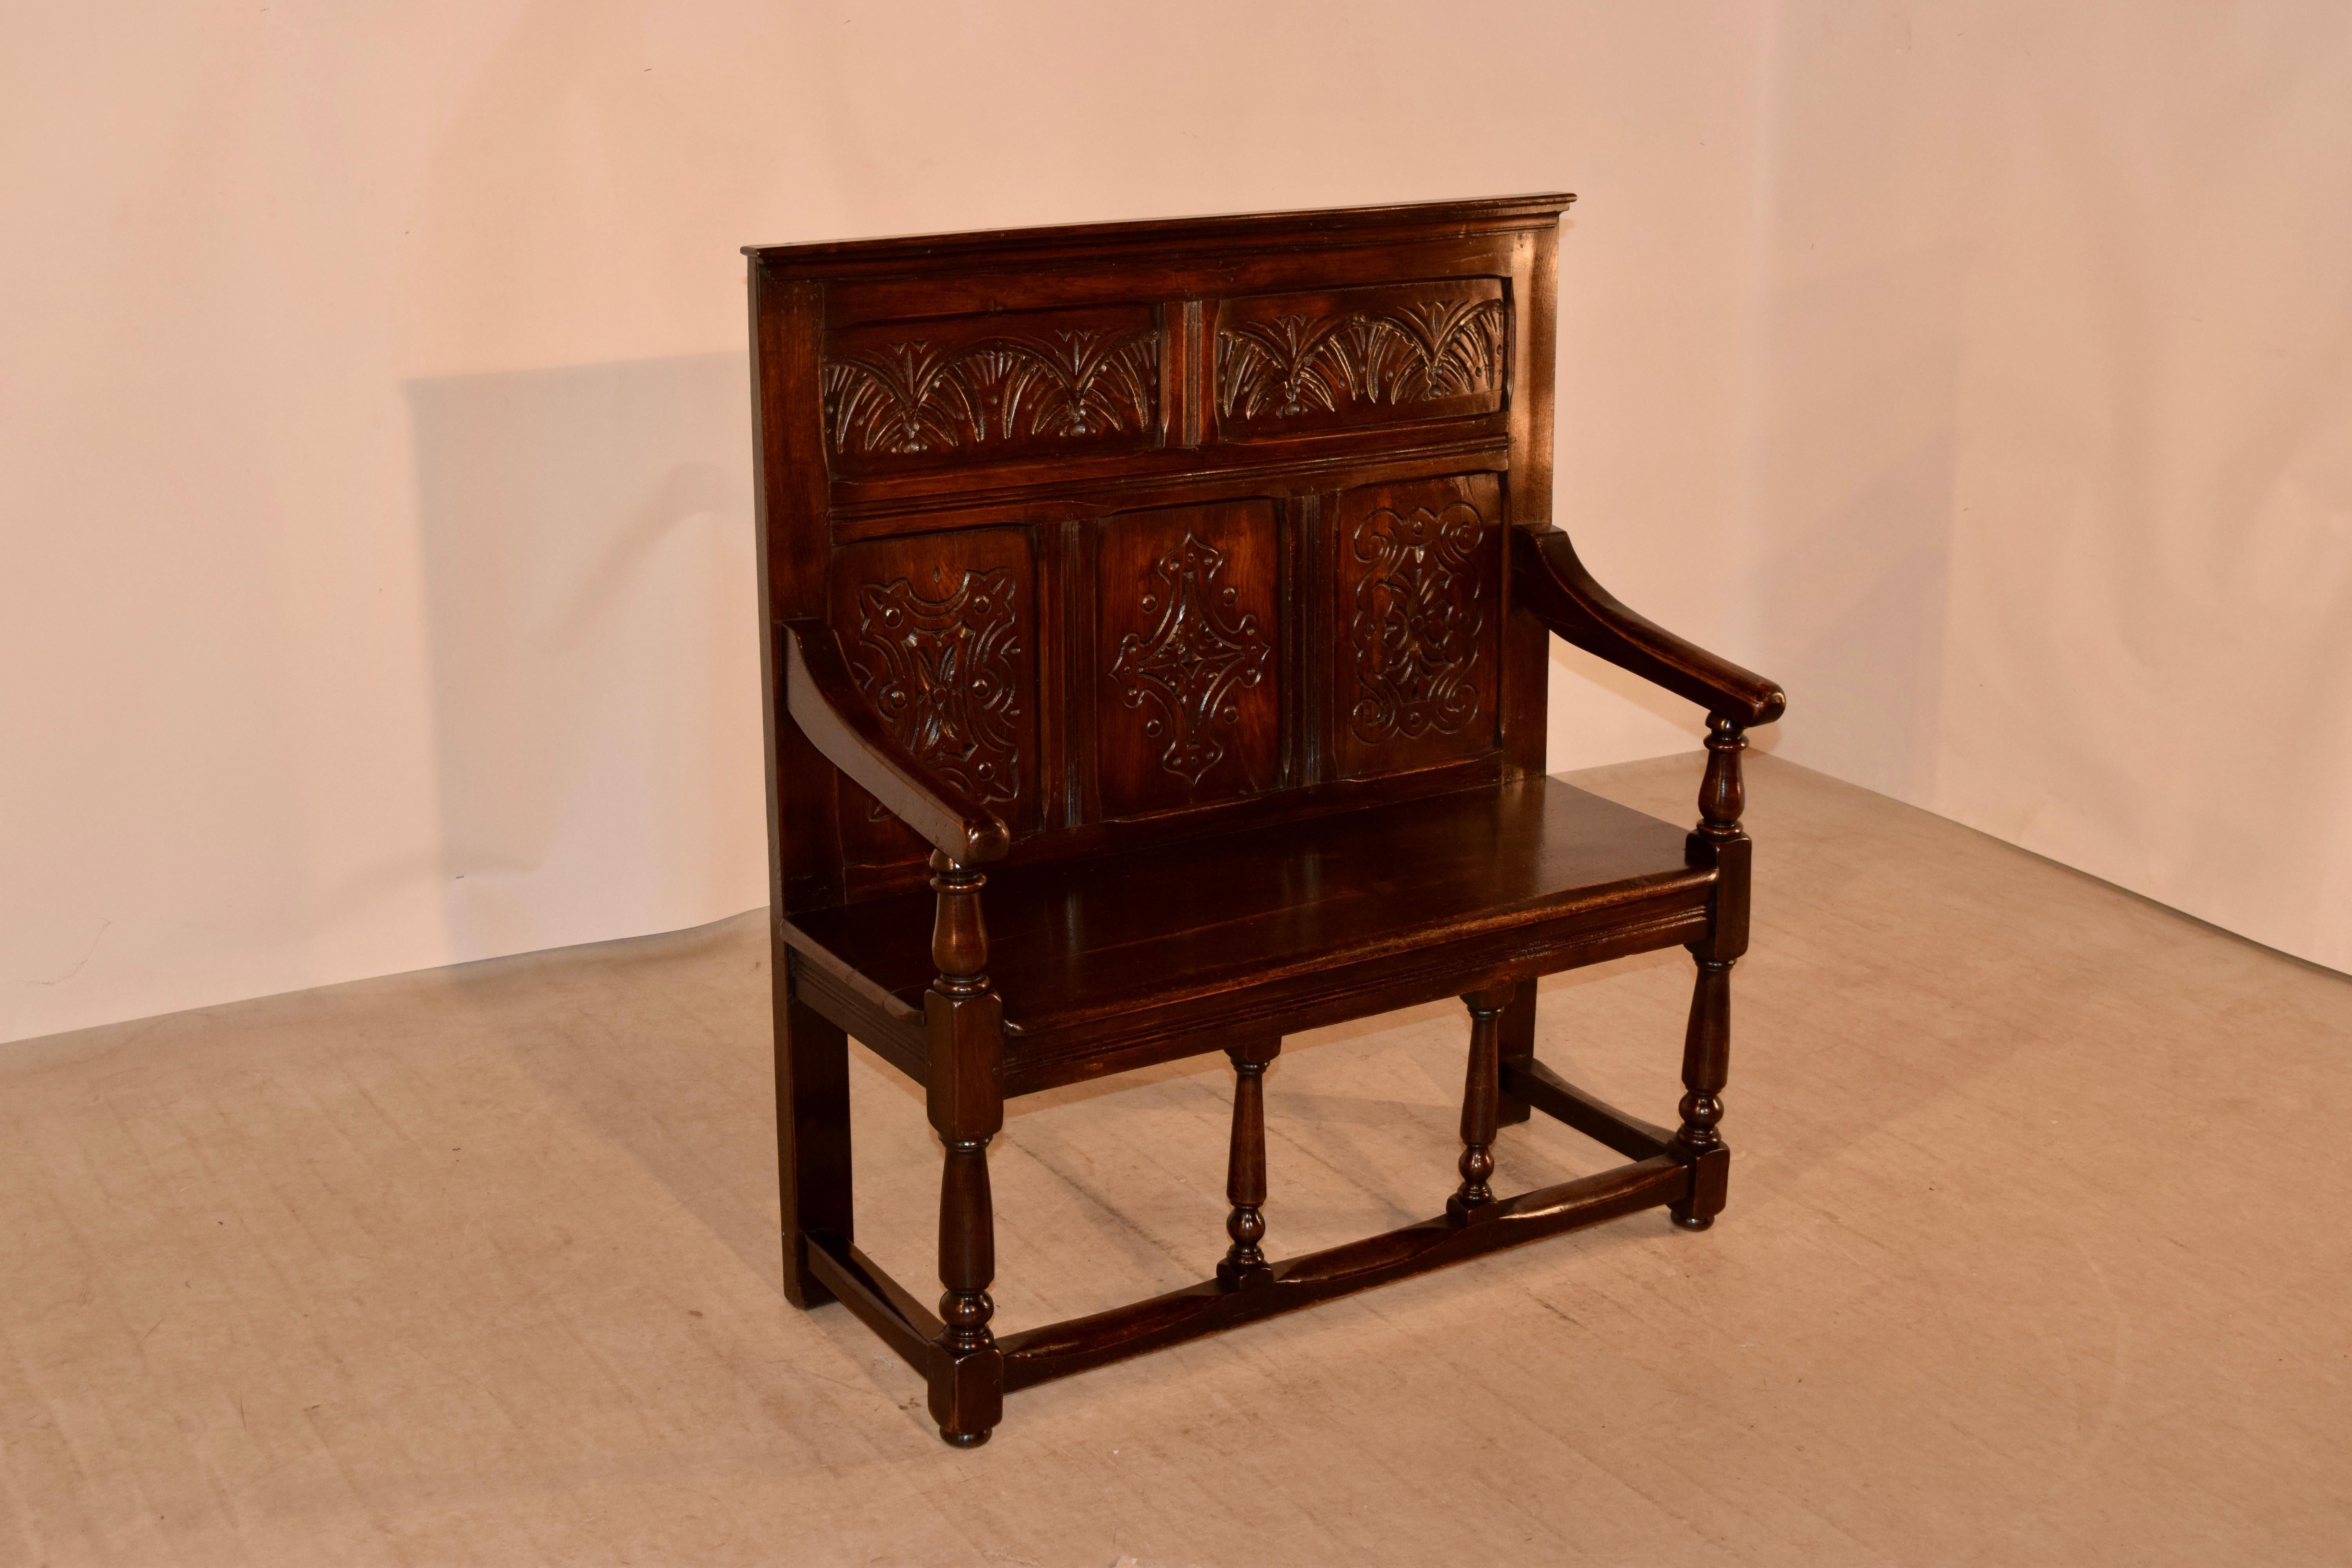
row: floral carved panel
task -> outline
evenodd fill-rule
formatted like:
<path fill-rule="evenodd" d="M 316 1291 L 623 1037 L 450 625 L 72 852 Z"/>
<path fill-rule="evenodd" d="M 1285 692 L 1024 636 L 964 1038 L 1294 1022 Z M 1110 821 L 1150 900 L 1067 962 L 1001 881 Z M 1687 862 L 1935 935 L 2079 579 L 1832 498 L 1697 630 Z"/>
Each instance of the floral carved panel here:
<path fill-rule="evenodd" d="M 1476 555 L 1484 520 L 1467 504 L 1456 502 L 1438 513 L 1421 506 L 1402 514 L 1383 507 L 1357 521 L 1351 552 L 1363 571 L 1356 585 L 1348 635 L 1354 663 L 1355 695 L 1349 720 L 1357 736 L 1368 743 L 1456 732 L 1477 716 L 1479 692 L 1475 683 L 1485 617 Z"/>
<path fill-rule="evenodd" d="M 924 587 L 908 577 L 859 585 L 856 639 L 848 653 L 860 689 L 896 740 L 931 772 L 982 803 L 1009 802 L 1019 795 L 1022 762 L 1017 726 L 1024 716 L 1015 661 L 1021 650 L 1011 571 L 1001 568 L 950 574 L 936 567 Z"/>
<path fill-rule="evenodd" d="M 1490 476 L 1475 476 L 1367 488 L 1344 494 L 1338 512 L 1337 626 L 1343 629 L 1335 673 L 1340 710 L 1339 753 L 1346 772 L 1354 776 L 1431 764 L 1486 751 L 1495 743 L 1497 644 L 1497 488 Z"/>
<path fill-rule="evenodd" d="M 1213 800 L 1272 786 L 1278 759 L 1277 614 L 1274 598 L 1276 529 L 1271 503 L 1256 501 L 1118 516 L 1104 524 L 1099 554 L 1100 668 L 1105 694 L 1097 708 L 1100 787 L 1107 815 L 1124 816 Z"/>
<path fill-rule="evenodd" d="M 1013 530 L 984 530 L 862 543 L 845 550 L 835 563 L 833 620 L 858 690 L 890 734 L 932 774 L 1023 827 L 1030 818 L 1036 773 L 1029 560 L 1022 536 Z M 920 857 L 923 846 L 877 803 L 845 781 L 842 831 L 852 858 L 870 864 Z"/>
<path fill-rule="evenodd" d="M 1237 590 L 1218 581 L 1226 562 L 1223 553 L 1190 532 L 1152 565 L 1156 584 L 1139 600 L 1139 609 L 1153 618 L 1150 629 L 1124 635 L 1109 673 L 1129 707 L 1153 712 L 1143 723 L 1146 735 L 1167 742 L 1159 757 L 1162 767 L 1193 789 L 1225 754 L 1218 729 L 1238 723 L 1237 696 L 1263 680 L 1270 647 L 1257 616 L 1236 611 Z"/>

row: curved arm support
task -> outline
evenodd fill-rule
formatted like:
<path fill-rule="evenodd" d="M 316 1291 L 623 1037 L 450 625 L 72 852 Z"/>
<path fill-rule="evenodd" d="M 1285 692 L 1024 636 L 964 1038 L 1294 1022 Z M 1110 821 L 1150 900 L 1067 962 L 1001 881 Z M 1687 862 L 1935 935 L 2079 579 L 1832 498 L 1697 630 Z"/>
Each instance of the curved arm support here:
<path fill-rule="evenodd" d="M 999 816 L 927 771 L 919 760 L 891 736 L 855 683 L 836 633 L 819 621 L 793 621 L 780 625 L 784 647 L 786 707 L 807 738 L 825 758 L 950 859 L 963 866 L 1001 859 L 1011 845 L 1010 829 Z"/>
<path fill-rule="evenodd" d="M 1776 683 L 1697 647 L 1631 610 L 1599 584 L 1580 562 L 1566 532 L 1554 530 L 1539 533 L 1514 527 L 1511 541 L 1514 600 L 1565 640 L 1745 728 L 1772 722 L 1785 711 L 1786 696 Z"/>

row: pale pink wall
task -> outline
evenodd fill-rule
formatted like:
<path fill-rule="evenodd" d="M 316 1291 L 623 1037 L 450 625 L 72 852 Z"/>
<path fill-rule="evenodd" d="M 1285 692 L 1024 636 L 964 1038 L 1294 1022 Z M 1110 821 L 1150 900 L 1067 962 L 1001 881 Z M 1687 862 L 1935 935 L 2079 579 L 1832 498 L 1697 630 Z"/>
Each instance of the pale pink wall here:
<path fill-rule="evenodd" d="M 763 899 L 741 331 L 741 242 L 1561 188 L 1580 192 L 1563 246 L 1559 512 L 1605 580 L 1639 608 L 1788 682 L 1796 706 L 1764 746 L 1970 822 L 2308 957 L 2352 968 L 2345 651 L 2352 610 L 2352 15 L 2334 0 L 2232 6 L 1854 4 L 807 5 L 470 0 L 467 5 L 18 8 L 0 65 L 0 507 L 10 545 L 0 590 L 0 1039 L 467 958 L 699 923 Z M 1564 652 L 1553 696 L 1559 767 L 1688 748 L 1694 716 Z"/>
<path fill-rule="evenodd" d="M 2337 3 L 1862 5 L 1786 0 L 1767 19 L 1768 92 L 1758 146 L 1763 203 L 1753 462 L 1737 488 L 1749 509 L 1758 656 L 1796 698 L 1780 753 L 1930 808 L 2300 956 L 2352 971 L 2352 9 Z"/>
<path fill-rule="evenodd" d="M 1703 635 L 1728 628 L 1736 592 L 1727 574 L 1681 572 L 1684 550 L 1729 526 L 1739 374 L 1720 348 L 1742 331 L 1758 38 L 1748 10 L 1696 5 L 808 5 L 469 0 L 464 5 L 17 8 L 0 62 L 0 197 L 12 243 L 0 249 L 0 510 L 10 537 L 0 625 L 0 1039 L 507 952 L 698 923 L 763 900 L 739 244 L 753 241 L 1575 187 L 1585 193 L 1567 249 L 1562 499 L 1612 519 L 1593 550 L 1632 593 Z M 1600 690 L 1562 700 L 1570 762 L 1675 749 L 1684 731 Z"/>

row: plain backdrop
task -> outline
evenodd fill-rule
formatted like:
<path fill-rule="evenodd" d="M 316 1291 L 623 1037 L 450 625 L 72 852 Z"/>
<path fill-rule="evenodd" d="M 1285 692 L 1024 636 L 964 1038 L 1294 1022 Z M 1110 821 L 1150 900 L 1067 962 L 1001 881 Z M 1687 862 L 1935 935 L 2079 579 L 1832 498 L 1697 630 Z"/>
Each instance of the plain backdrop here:
<path fill-rule="evenodd" d="M 740 245 L 887 233 L 1575 189 L 1562 249 L 1558 513 L 1603 581 L 1638 609 L 1785 682 L 1793 707 L 1760 745 L 1992 833 L 2296 955 L 2352 970 L 2352 12 L 2336 0 L 2234 4 L 1189 4 L 793 5 L 595 0 L 38 6 L 13 0 L 0 60 L 0 1039 L 378 973 L 695 924 L 764 901 Z M 1562 649 L 1552 688 L 1555 768 L 1693 748 L 1698 715 Z"/>

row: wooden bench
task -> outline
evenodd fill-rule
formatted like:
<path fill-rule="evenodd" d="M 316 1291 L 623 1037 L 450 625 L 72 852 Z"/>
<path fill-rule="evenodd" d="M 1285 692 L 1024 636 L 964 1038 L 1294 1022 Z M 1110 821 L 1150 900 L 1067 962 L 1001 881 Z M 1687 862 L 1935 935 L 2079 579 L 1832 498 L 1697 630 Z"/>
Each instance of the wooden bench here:
<path fill-rule="evenodd" d="M 984 1442 L 1011 1390 L 1474 1256 L 1655 1205 L 1698 1230 L 1724 1206 L 1728 973 L 1747 944 L 1750 846 L 1740 827 L 1743 731 L 1781 714 L 1780 690 L 1633 615 L 1593 582 L 1549 517 L 1557 232 L 1561 195 L 750 249 L 774 919 L 776 1060 L 786 1294 L 802 1308 L 839 1299 L 928 1378 L 931 1413 L 950 1443 Z M 1227 1256 L 1211 1280 L 1090 1318 L 997 1335 L 987 1149 L 1011 1097 L 1211 1050 L 1235 1066 Z M 1454 994 L 1471 1012 L 1458 1181 L 1442 1214 L 1413 1226 L 1283 1262 L 1265 1256 L 1263 1077 L 1286 1034 Z M 1697 958 L 1677 1129 L 1652 1126 L 1564 1082 L 1532 1056 L 1537 976 L 1679 943 Z M 1544 776 L 1548 637 L 1554 634 L 1702 706 L 1711 724 L 1696 829 L 1686 832 Z M 856 1249 L 851 1194 L 846 1035 L 921 1082 L 943 1149 L 937 1312 Z M 1496 1129 L 1540 1110 L 1626 1156 L 1622 1168 L 1510 1198 L 1490 1191 Z"/>

